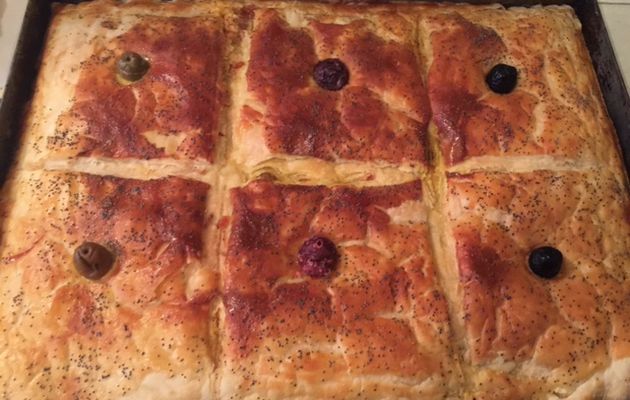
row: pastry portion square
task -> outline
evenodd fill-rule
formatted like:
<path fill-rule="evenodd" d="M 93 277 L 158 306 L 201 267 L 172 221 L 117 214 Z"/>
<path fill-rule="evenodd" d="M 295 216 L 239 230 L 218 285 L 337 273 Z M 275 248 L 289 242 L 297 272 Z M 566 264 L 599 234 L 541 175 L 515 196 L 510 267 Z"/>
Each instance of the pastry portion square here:
<path fill-rule="evenodd" d="M 464 175 L 451 174 L 448 178 L 447 216 L 459 281 L 460 321 L 464 328 L 466 360 L 473 365 L 472 384 L 481 399 L 495 392 L 501 398 L 535 398 L 547 393 L 571 394 L 581 383 L 586 394 L 608 390 L 611 399 L 622 398 L 625 381 L 630 374 L 630 330 L 630 285 L 627 277 L 630 270 L 630 205 L 627 188 L 606 174 L 569 172 L 558 173 L 539 171 L 535 173 L 515 174 L 476 173 Z M 533 249 L 549 245 L 561 251 L 563 259 L 559 273 L 546 279 L 531 271 L 529 257 Z"/>
<path fill-rule="evenodd" d="M 575 165 L 596 162 L 619 166 L 613 128 L 607 115 L 590 58 L 582 37 L 580 23 L 570 7 L 549 7 L 515 8 L 462 6 L 436 9 L 431 13 L 425 13 L 421 19 L 422 30 L 431 49 L 431 60 L 428 75 L 428 87 L 434 122 L 437 127 L 441 151 L 446 164 L 451 165 L 479 157 L 496 156 L 488 165 L 497 162 L 507 162 L 506 156 L 547 156 L 548 158 L 567 159 Z M 486 78 L 497 64 L 505 64 L 517 69 L 516 85 L 510 93 L 497 93 L 490 89 Z M 539 164 L 544 157 L 539 157 L 533 161 L 525 161 Z"/>
<path fill-rule="evenodd" d="M 214 162 L 220 147 L 221 115 L 227 94 L 224 72 L 228 37 L 222 20 L 214 13 L 201 13 L 197 16 L 180 17 L 175 13 L 152 14 L 150 8 L 129 9 L 125 12 L 97 3 L 83 7 L 65 7 L 53 18 L 32 108 L 25 127 L 23 156 L 28 164 L 44 160 L 93 156 L 120 159 L 147 159 L 166 158 Z M 132 82 L 121 78 L 118 68 L 119 61 L 127 51 L 136 53 L 148 61 L 149 68 L 141 79 Z"/>
<path fill-rule="evenodd" d="M 314 5 L 295 5 L 276 9 L 260 8 L 254 11 L 251 31 L 245 39 L 244 52 L 245 71 L 233 91 L 238 94 L 241 106 L 233 138 L 236 160 L 250 166 L 273 157 L 312 157 L 330 161 L 343 160 L 374 161 L 398 164 L 422 165 L 426 163 L 426 130 L 430 113 L 423 77 L 423 61 L 416 43 L 416 14 L 399 12 L 395 7 L 370 13 L 354 7 Z M 330 90 L 319 85 L 313 75 L 318 62 L 335 58 L 343 63 L 349 74 L 346 85 Z"/>
<path fill-rule="evenodd" d="M 206 184 L 175 178 L 145 181 L 67 173 L 39 172 L 21 172 L 8 182 L 2 198 L 2 233 L 0 251 L 0 324 L 3 328 L 0 342 L 1 392 L 13 399 L 50 399 L 161 398 L 155 393 L 172 393 L 171 399 L 206 398 L 210 390 L 211 346 L 209 339 L 209 301 L 217 286 L 217 268 L 210 263 L 210 246 L 204 244 L 206 235 L 205 212 L 209 188 Z M 89 280 L 75 268 L 75 249 L 84 242 L 98 243 L 116 258 L 105 277 Z M 104 257 L 91 259 L 90 268 L 98 270 L 111 265 Z"/>
<path fill-rule="evenodd" d="M 333 398 L 341 395 L 360 398 L 443 397 L 457 378 L 457 364 L 450 353 L 447 303 L 437 280 L 419 181 L 388 187 L 365 188 L 279 185 L 261 179 L 231 191 L 232 214 L 223 280 L 225 322 L 220 382 L 220 398 Z M 306 274 L 298 258 L 304 243 L 313 237 L 331 240 L 340 256 L 337 266 L 327 276 L 316 278 Z"/>

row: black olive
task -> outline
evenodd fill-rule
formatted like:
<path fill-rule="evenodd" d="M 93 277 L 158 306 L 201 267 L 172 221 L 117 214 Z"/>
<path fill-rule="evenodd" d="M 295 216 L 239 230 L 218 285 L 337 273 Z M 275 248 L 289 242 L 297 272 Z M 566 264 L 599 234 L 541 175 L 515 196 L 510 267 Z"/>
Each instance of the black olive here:
<path fill-rule="evenodd" d="M 304 274 L 314 278 L 322 278 L 328 276 L 334 269 L 339 259 L 339 255 L 335 245 L 332 241 L 324 237 L 316 236 L 305 241 L 301 247 L 298 254 L 298 262 Z"/>
<path fill-rule="evenodd" d="M 515 67 L 504 64 L 496 64 L 486 76 L 486 82 L 490 89 L 496 93 L 505 94 L 510 93 L 515 87 L 517 82 L 518 72 Z"/>
<path fill-rule="evenodd" d="M 147 72 L 150 66 L 149 62 L 142 56 L 134 52 L 126 52 L 121 56 L 117 62 L 117 70 L 120 76 L 124 79 L 132 82 L 140 80 Z"/>
<path fill-rule="evenodd" d="M 334 59 L 326 59 L 321 61 L 316 64 L 313 70 L 313 78 L 318 85 L 324 89 L 332 91 L 337 91 L 344 87 L 349 82 L 349 71 L 343 62 L 338 59 Z"/>
<path fill-rule="evenodd" d="M 98 243 L 90 242 L 85 242 L 75 249 L 73 260 L 75 267 L 80 274 L 86 278 L 92 280 L 97 280 L 105 276 L 113 267 L 115 260 L 114 255 L 106 248 Z"/>
<path fill-rule="evenodd" d="M 538 276 L 547 279 L 553 279 L 559 272 L 563 262 L 563 255 L 559 250 L 553 247 L 543 246 L 544 247 L 539 247 L 531 251 L 528 261 L 530 270 Z"/>

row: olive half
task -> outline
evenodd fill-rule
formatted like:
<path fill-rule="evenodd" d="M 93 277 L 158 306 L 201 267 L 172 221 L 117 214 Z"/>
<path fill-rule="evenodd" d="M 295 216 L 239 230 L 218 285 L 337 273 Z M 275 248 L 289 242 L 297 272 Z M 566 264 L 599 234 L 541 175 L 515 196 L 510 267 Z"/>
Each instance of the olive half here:
<path fill-rule="evenodd" d="M 133 82 L 140 80 L 147 72 L 150 66 L 149 61 L 137 53 L 133 52 L 125 52 L 119 59 L 117 62 L 117 72 L 125 80 Z"/>
<path fill-rule="evenodd" d="M 84 242 L 75 249 L 73 260 L 76 270 L 84 277 L 91 280 L 98 280 L 105 276 L 113 267 L 115 260 L 115 256 L 106 248 L 98 243 L 90 242 Z"/>
<path fill-rule="evenodd" d="M 545 279 L 551 279 L 558 275 L 561 269 L 563 262 L 563 254 L 557 249 L 550 246 L 544 246 L 542 247 L 538 247 L 531 251 L 528 259 L 529 267 L 532 272 L 538 276 Z"/>
<path fill-rule="evenodd" d="M 318 85 L 325 90 L 334 91 L 340 90 L 349 82 L 349 71 L 345 64 L 339 59 L 330 58 L 318 62 L 313 69 L 313 78 Z"/>
<path fill-rule="evenodd" d="M 319 236 L 314 236 L 303 243 L 298 253 L 298 264 L 301 268 L 303 273 L 313 278 L 322 278 L 330 275 L 335 268 L 338 262 L 340 257 L 335 244 L 330 239 Z"/>
<path fill-rule="evenodd" d="M 496 64 L 486 76 L 486 82 L 489 88 L 496 93 L 505 94 L 512 92 L 516 86 L 518 78 L 518 70 L 512 66 L 504 64 Z"/>

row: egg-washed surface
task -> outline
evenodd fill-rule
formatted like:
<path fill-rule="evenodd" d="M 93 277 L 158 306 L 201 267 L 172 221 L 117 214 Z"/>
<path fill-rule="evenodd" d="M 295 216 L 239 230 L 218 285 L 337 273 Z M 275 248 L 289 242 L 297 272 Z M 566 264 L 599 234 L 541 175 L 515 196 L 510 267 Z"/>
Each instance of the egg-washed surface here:
<path fill-rule="evenodd" d="M 349 394 L 360 398 L 443 397 L 455 382 L 450 352 L 447 304 L 437 282 L 428 234 L 425 209 L 419 181 L 397 186 L 360 189 L 277 185 L 267 181 L 257 181 L 231 192 L 232 218 L 224 275 L 223 300 L 226 316 L 220 394 L 226 398 L 241 398 L 253 395 L 276 397 L 342 398 Z M 297 255 L 302 244 L 313 236 L 325 236 L 336 244 L 341 258 L 336 269 L 326 279 L 313 279 L 301 272 Z M 297 385 L 286 386 L 293 379 Z"/>
<path fill-rule="evenodd" d="M 498 6 L 372 5 L 266 2 L 175 2 L 99 0 L 56 8 L 17 164 L 0 198 L 0 399 L 147 399 L 155 400 L 373 398 L 549 400 L 557 398 L 627 400 L 630 395 L 630 264 L 630 213 L 628 183 L 575 15 L 566 7 L 504 9 Z M 529 265 L 530 254 L 544 245 L 558 250 L 564 260 L 557 274 Z M 134 71 L 143 60 L 130 56 L 121 70 L 131 81 L 119 80 L 118 61 L 128 51 L 147 58 L 149 70 Z"/>
<path fill-rule="evenodd" d="M 628 377 L 630 366 L 624 361 L 630 354 L 630 288 L 627 277 L 630 270 L 630 226 L 628 222 L 629 201 L 627 191 L 611 176 L 600 174 L 538 172 L 525 174 L 474 173 L 463 175 L 453 174 L 447 178 L 447 215 L 461 290 L 460 318 L 465 328 L 466 357 L 474 367 L 472 377 L 481 398 L 497 392 L 516 398 L 529 398 L 553 391 L 559 394 L 571 394 L 581 382 L 606 369 L 612 361 L 618 375 Z M 562 252 L 564 259 L 559 275 L 553 279 L 543 279 L 529 271 L 527 259 L 531 249 L 551 244 Z"/>
<path fill-rule="evenodd" d="M 0 325 L 3 331 L 0 349 L 0 396 L 5 399 L 66 399 L 151 398 L 156 391 L 155 382 L 160 382 L 160 391 L 181 392 L 178 398 L 201 398 L 209 393 L 212 363 L 209 336 L 209 302 L 216 288 L 216 270 L 211 269 L 204 243 L 205 211 L 209 188 L 206 184 L 177 178 L 143 181 L 80 174 L 40 172 L 19 172 L 9 184 L 11 188 L 3 196 L 3 225 L 0 255 Z M 96 282 L 84 278 L 73 266 L 73 251 L 84 241 L 100 243 L 115 256 L 114 266 L 108 275 Z"/>
<path fill-rule="evenodd" d="M 469 7 L 458 12 L 445 8 L 420 20 L 432 59 L 428 73 L 428 88 L 434 122 L 438 128 L 440 148 L 446 163 L 452 165 L 481 156 L 494 156 L 543 155 L 572 159 L 575 163 L 602 162 L 618 162 L 609 158 L 610 149 L 614 144 L 612 128 L 599 93 L 592 90 L 598 83 L 580 32 L 581 26 L 570 8 L 555 8 L 542 12 L 538 8 L 520 9 L 509 18 L 504 18 L 505 12 L 501 9 L 488 10 Z M 506 95 L 494 93 L 486 83 L 486 75 L 500 62 L 515 67 L 518 72 L 517 84 L 513 91 Z"/>
<path fill-rule="evenodd" d="M 328 7 L 293 8 L 279 7 L 275 9 L 259 9 L 255 11 L 243 51 L 244 73 L 238 87 L 239 99 L 242 103 L 233 141 L 237 159 L 243 163 L 250 164 L 272 157 L 309 156 L 331 161 L 341 159 L 419 165 L 426 164 L 427 128 L 429 117 L 428 99 L 423 79 L 423 60 L 416 42 L 415 16 L 393 10 L 368 16 L 356 8 L 339 7 L 331 14 Z M 349 73 L 349 82 L 340 90 L 327 90 L 314 79 L 314 69 L 319 62 L 332 58 L 342 60 Z"/>
<path fill-rule="evenodd" d="M 92 7 L 64 8 L 58 12 L 50 28 L 34 102 L 24 135 L 25 146 L 31 149 L 27 162 L 31 162 L 61 158 L 93 156 L 117 159 L 135 158 L 140 159 L 172 158 L 215 162 L 221 147 L 221 112 L 227 93 L 224 87 L 223 67 L 229 35 L 219 15 L 209 16 L 200 11 L 197 16 L 181 17 L 185 9 L 174 15 L 151 13 L 151 9 L 112 10 L 101 2 Z M 137 82 L 125 81 L 117 70 L 118 62 L 125 52 L 135 52 L 148 62 L 149 68 Z"/>

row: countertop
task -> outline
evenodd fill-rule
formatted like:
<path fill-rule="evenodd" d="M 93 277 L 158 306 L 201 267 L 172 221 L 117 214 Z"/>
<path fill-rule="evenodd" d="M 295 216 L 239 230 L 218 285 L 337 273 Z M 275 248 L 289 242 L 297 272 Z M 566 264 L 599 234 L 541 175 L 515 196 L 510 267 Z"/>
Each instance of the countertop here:
<path fill-rule="evenodd" d="M 630 89 L 630 0 L 601 0 L 600 4 L 606 25 L 610 35 L 617 58 L 623 73 L 627 88 Z M 8 73 L 13 52 L 16 44 L 22 18 L 28 0 L 0 0 L 0 97 L 1 97 Z"/>

